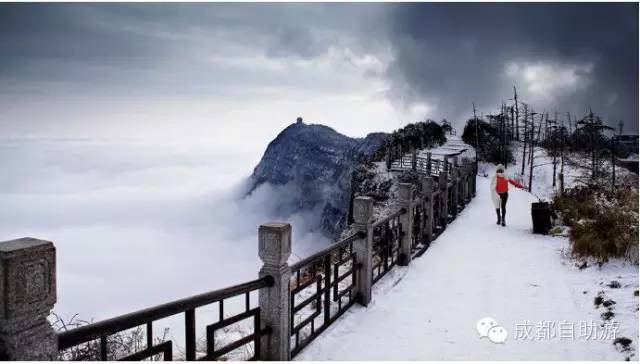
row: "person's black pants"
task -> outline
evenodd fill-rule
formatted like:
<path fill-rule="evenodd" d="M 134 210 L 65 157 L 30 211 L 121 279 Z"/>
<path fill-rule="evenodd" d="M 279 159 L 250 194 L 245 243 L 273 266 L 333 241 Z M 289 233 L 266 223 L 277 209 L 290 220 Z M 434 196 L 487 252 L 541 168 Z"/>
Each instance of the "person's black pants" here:
<path fill-rule="evenodd" d="M 503 192 L 505 193 L 499 193 L 499 194 L 501 201 L 501 208 L 502 222 L 506 221 L 505 220 L 506 210 L 506 206 L 508 198 L 508 192 Z"/>

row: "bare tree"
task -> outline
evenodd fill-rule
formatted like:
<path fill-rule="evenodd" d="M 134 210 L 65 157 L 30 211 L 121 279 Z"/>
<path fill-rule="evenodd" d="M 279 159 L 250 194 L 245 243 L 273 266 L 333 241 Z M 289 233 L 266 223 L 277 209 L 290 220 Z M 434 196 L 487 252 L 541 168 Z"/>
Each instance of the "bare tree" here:
<path fill-rule="evenodd" d="M 597 178 L 597 173 L 598 155 L 600 151 L 600 146 L 602 143 L 602 133 L 606 130 L 611 130 L 614 129 L 604 124 L 599 116 L 595 115 L 590 108 L 589 114 L 575 124 L 590 138 L 591 166 L 591 179 L 594 180 Z"/>

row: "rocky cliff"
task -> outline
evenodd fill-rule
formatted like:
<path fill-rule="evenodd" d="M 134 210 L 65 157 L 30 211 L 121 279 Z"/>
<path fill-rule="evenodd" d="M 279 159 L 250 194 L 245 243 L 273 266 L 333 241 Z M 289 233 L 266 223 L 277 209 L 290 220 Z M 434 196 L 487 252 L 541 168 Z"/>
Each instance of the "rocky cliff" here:
<path fill-rule="evenodd" d="M 284 129 L 268 146 L 260 162 L 255 168 L 251 177 L 250 193 L 264 183 L 287 187 L 288 198 L 280 202 L 280 206 L 273 206 L 277 210 L 292 213 L 299 211 L 316 209 L 321 212 L 317 227 L 328 236 L 332 237 L 338 234 L 346 224 L 351 194 L 351 173 L 365 158 L 370 156 L 382 145 L 388 135 L 384 133 L 372 133 L 363 138 L 351 138 L 341 134 L 326 125 L 308 124 L 298 121 Z"/>

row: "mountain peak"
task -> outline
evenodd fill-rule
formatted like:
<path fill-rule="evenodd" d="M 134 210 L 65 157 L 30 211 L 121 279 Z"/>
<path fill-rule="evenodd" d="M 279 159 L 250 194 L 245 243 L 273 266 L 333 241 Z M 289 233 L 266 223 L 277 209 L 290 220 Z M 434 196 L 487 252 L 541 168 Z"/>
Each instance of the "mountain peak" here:
<path fill-rule="evenodd" d="M 345 218 L 349 203 L 349 196 L 343 191 L 349 191 L 351 172 L 361 157 L 373 154 L 379 147 L 387 135 L 383 133 L 372 133 L 363 138 L 352 138 L 339 133 L 330 127 L 320 124 L 306 124 L 299 117 L 296 122 L 289 125 L 269 144 L 261 160 L 253 171 L 251 192 L 264 183 L 275 185 L 287 185 L 291 197 L 286 203 L 294 206 L 275 206 L 279 211 L 286 210 L 290 212 L 319 208 L 323 210 L 322 224 L 332 226 L 321 226 L 325 232 L 331 234 L 336 233 L 341 219 Z"/>

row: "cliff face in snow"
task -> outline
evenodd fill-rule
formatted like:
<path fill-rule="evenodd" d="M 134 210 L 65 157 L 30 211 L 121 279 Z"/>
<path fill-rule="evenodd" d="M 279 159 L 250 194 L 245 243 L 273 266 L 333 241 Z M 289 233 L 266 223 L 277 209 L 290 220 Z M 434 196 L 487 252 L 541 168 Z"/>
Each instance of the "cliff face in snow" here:
<path fill-rule="evenodd" d="M 386 133 L 372 133 L 363 138 L 351 138 L 341 134 L 327 126 L 298 122 L 288 126 L 269 144 L 260 162 L 255 168 L 251 177 L 251 186 L 250 193 L 261 185 L 266 183 L 276 186 L 283 186 L 286 190 L 287 198 L 279 202 L 280 206 L 274 206 L 276 210 L 290 213 L 316 209 L 321 213 L 317 227 L 329 236 L 335 236 L 345 226 L 351 194 L 351 173 L 363 158 L 370 156 L 377 150 L 387 137 Z"/>

